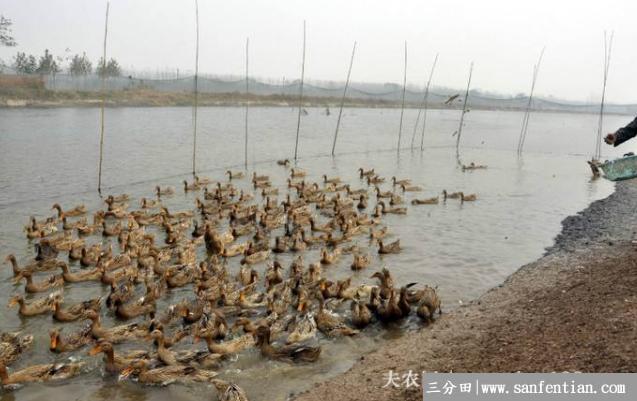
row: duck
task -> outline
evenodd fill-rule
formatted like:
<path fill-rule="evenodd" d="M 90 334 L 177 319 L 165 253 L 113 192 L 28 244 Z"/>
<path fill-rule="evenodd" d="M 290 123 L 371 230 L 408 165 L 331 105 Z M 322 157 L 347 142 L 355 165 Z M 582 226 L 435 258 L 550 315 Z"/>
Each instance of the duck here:
<path fill-rule="evenodd" d="M 224 248 L 220 254 L 222 256 L 226 258 L 237 256 L 245 253 L 248 248 L 250 245 L 250 241 L 248 241 L 243 243 L 232 245 L 234 246 L 224 247 Z"/>
<path fill-rule="evenodd" d="M 2 333 L 0 340 L 0 363 L 6 366 L 11 364 L 18 360 L 24 352 L 30 348 L 34 339 L 33 335 L 23 335 L 19 332 L 15 332 L 13 333 Z"/>
<path fill-rule="evenodd" d="M 116 308 L 115 313 L 117 317 L 123 320 L 127 320 L 135 318 L 141 316 L 147 315 L 155 312 L 156 307 L 154 301 L 146 301 L 145 297 L 139 298 L 139 300 L 127 303 L 123 303 L 122 301 L 118 300 L 114 303 Z"/>
<path fill-rule="evenodd" d="M 402 184 L 401 187 L 402 191 L 405 192 L 419 192 L 423 190 L 423 188 L 419 186 L 417 186 Z"/>
<path fill-rule="evenodd" d="M 318 330 L 329 337 L 344 336 L 352 336 L 357 334 L 360 332 L 346 325 L 344 319 L 338 315 L 328 310 L 324 306 L 324 302 L 322 298 L 319 298 L 319 309 L 315 318 Z"/>
<path fill-rule="evenodd" d="M 274 261 L 268 268 L 265 274 L 265 285 L 268 289 L 275 285 L 279 284 L 279 283 L 283 282 L 283 278 L 282 271 L 283 269 L 281 265 L 278 261 Z"/>
<path fill-rule="evenodd" d="M 485 169 L 488 167 L 485 165 L 478 165 L 473 162 L 472 162 L 468 165 L 464 165 L 462 166 L 462 170 L 463 172 L 467 170 Z"/>
<path fill-rule="evenodd" d="M 324 184 L 337 184 L 341 183 L 341 181 L 340 177 L 334 177 L 328 178 L 326 174 L 322 176 Z"/>
<path fill-rule="evenodd" d="M 442 193 L 443 195 L 443 200 L 452 199 L 459 199 L 460 197 L 460 192 L 458 192 L 448 193 L 446 189 L 444 189 Z"/>
<path fill-rule="evenodd" d="M 199 184 L 196 182 L 194 182 L 190 184 L 185 180 L 183 180 L 184 188 L 184 192 L 188 192 L 197 191 L 200 189 L 200 184 Z"/>
<path fill-rule="evenodd" d="M 360 195 L 359 197 L 359 201 L 357 204 L 357 208 L 358 210 L 362 210 L 366 209 L 368 205 L 366 197 L 364 195 Z"/>
<path fill-rule="evenodd" d="M 99 315 L 95 311 L 89 310 L 85 313 L 85 319 L 91 319 L 91 333 L 93 337 L 99 340 L 106 340 L 112 343 L 122 342 L 134 338 L 145 338 L 147 332 L 138 324 L 131 324 L 118 326 L 107 328 L 102 327 Z"/>
<path fill-rule="evenodd" d="M 53 305 L 54 299 L 51 295 L 47 297 L 37 299 L 27 304 L 22 295 L 16 295 L 11 298 L 8 305 L 10 307 L 17 305 L 19 305 L 18 313 L 22 316 L 29 317 L 38 315 L 51 313 L 53 309 Z"/>
<path fill-rule="evenodd" d="M 370 238 L 371 240 L 384 238 L 388 233 L 388 227 L 386 226 L 376 230 L 371 230 L 370 233 Z"/>
<path fill-rule="evenodd" d="M 391 290 L 393 292 L 394 284 L 393 278 L 387 268 L 383 268 L 382 270 L 373 274 L 370 278 L 375 278 L 379 280 L 380 284 L 378 288 L 378 294 L 381 298 L 385 299 L 389 298 Z M 374 292 L 372 289 L 372 293 Z"/>
<path fill-rule="evenodd" d="M 211 332 L 204 333 L 201 333 L 195 336 L 195 343 L 201 339 L 204 339 L 210 353 L 223 355 L 236 354 L 255 345 L 255 337 L 251 334 L 245 334 L 228 341 L 216 342 L 213 340 L 213 336 Z"/>
<path fill-rule="evenodd" d="M 226 173 L 226 175 L 228 175 L 229 180 L 237 179 L 241 179 L 245 176 L 244 172 L 239 171 L 235 171 L 227 170 Z"/>
<path fill-rule="evenodd" d="M 304 235 L 296 235 L 293 240 L 292 245 L 290 248 L 291 251 L 296 252 L 301 252 L 305 250 L 306 250 L 308 245 L 303 236 Z"/>
<path fill-rule="evenodd" d="M 412 184 L 410 179 L 397 179 L 394 175 L 392 178 L 392 184 L 394 187 L 397 186 L 403 186 Z"/>
<path fill-rule="evenodd" d="M 368 267 L 371 262 L 371 257 L 367 254 L 354 254 L 353 262 L 350 266 L 351 269 L 356 271 L 361 270 L 367 267 Z"/>
<path fill-rule="evenodd" d="M 49 347 L 50 352 L 61 353 L 74 351 L 92 342 L 93 340 L 90 333 L 90 329 L 88 326 L 87 328 L 62 338 L 61 332 L 62 328 L 54 328 L 49 331 L 49 336 L 50 340 Z"/>
<path fill-rule="evenodd" d="M 407 208 L 403 207 L 393 207 L 389 208 L 385 205 L 384 201 L 380 201 L 379 204 L 381 207 L 381 212 L 384 214 L 397 214 L 402 215 L 407 213 Z"/>
<path fill-rule="evenodd" d="M 101 306 L 101 298 L 90 300 L 75 304 L 65 308 L 61 307 L 62 299 L 54 299 L 52 303 L 53 311 L 53 318 L 60 322 L 70 322 L 75 321 L 84 317 L 86 311 L 91 310 L 99 313 Z"/>
<path fill-rule="evenodd" d="M 184 365 L 173 365 L 160 367 L 151 369 L 146 362 L 138 360 L 134 360 L 132 364 L 121 371 L 119 379 L 126 379 L 134 374 L 139 383 L 153 385 L 166 385 L 177 382 L 182 383 L 205 382 L 211 382 L 217 376 L 216 372 Z"/>
<path fill-rule="evenodd" d="M 393 253 L 399 253 L 401 250 L 400 245 L 400 241 L 399 239 L 393 242 L 386 245 L 382 242 L 384 241 L 380 239 L 378 241 L 378 253 L 382 255 Z"/>
<path fill-rule="evenodd" d="M 156 342 L 157 346 L 157 355 L 159 360 L 166 365 L 180 365 L 180 362 L 178 362 L 176 354 L 164 346 L 164 335 L 162 331 L 155 329 L 149 336 Z"/>
<path fill-rule="evenodd" d="M 102 224 L 102 235 L 105 237 L 118 236 L 122 231 L 122 226 L 120 222 L 116 224 L 111 225 L 107 225 L 106 221 L 105 220 Z"/>
<path fill-rule="evenodd" d="M 270 255 L 270 249 L 266 250 L 258 251 L 252 254 L 248 255 L 247 252 L 248 251 L 244 252 L 244 256 L 240 262 L 241 265 L 248 264 L 254 264 L 259 263 L 266 260 Z"/>
<path fill-rule="evenodd" d="M 21 268 L 19 266 L 16 258 L 14 254 L 9 254 L 5 259 L 5 263 L 10 263 L 12 267 L 14 277 L 19 276 L 23 271 L 32 272 L 39 272 L 53 270 L 59 268 L 64 262 L 54 259 L 50 259 L 42 261 L 37 261 Z"/>
<path fill-rule="evenodd" d="M 155 188 L 155 192 L 158 199 L 162 197 L 160 196 L 168 196 L 173 195 L 175 191 L 174 190 L 172 187 L 165 187 L 163 188 L 159 186 L 156 186 Z"/>
<path fill-rule="evenodd" d="M 377 185 L 375 188 L 377 199 L 386 198 L 390 198 L 394 195 L 393 192 L 389 191 L 384 191 L 386 192 L 381 191 L 379 187 Z"/>
<path fill-rule="evenodd" d="M 311 229 L 311 231 L 315 232 L 319 232 L 330 233 L 333 231 L 333 227 L 331 223 L 326 224 L 321 226 L 316 224 L 315 220 L 311 217 L 309 220 Z"/>
<path fill-rule="evenodd" d="M 439 297 L 435 288 L 429 286 L 425 286 L 423 290 L 419 291 L 419 303 L 417 309 L 417 315 L 425 321 L 432 321 L 437 310 L 440 315 L 441 313 L 441 301 Z"/>
<path fill-rule="evenodd" d="M 359 174 L 361 179 L 368 177 L 374 176 L 375 174 L 375 172 L 373 168 L 368 170 L 364 170 L 362 167 L 358 169 Z"/>
<path fill-rule="evenodd" d="M 141 201 L 141 205 L 142 209 L 152 209 L 161 206 L 161 202 L 158 200 L 153 200 L 142 197 L 140 203 Z"/>
<path fill-rule="evenodd" d="M 286 344 L 300 343 L 315 338 L 317 333 L 317 324 L 313 313 L 307 311 L 307 302 L 304 301 L 300 303 L 297 310 L 300 313 L 294 317 L 290 327 L 292 327 L 286 339 Z"/>
<path fill-rule="evenodd" d="M 290 174 L 290 178 L 292 179 L 297 178 L 301 178 L 306 176 L 306 172 L 295 168 L 292 168 Z"/>
<path fill-rule="evenodd" d="M 312 346 L 300 344 L 293 344 L 277 347 L 273 346 L 270 342 L 271 331 L 268 326 L 260 326 L 255 333 L 257 339 L 256 344 L 260 349 L 262 355 L 267 358 L 293 362 L 313 362 L 317 361 L 321 353 L 321 348 L 318 346 Z"/>
<path fill-rule="evenodd" d="M 339 257 L 341 252 L 340 249 L 336 249 L 332 252 L 330 252 L 325 248 L 324 247 L 321 251 L 321 256 L 320 263 L 323 264 L 331 264 L 335 263 L 338 258 Z"/>
<path fill-rule="evenodd" d="M 82 368 L 85 364 L 81 361 L 76 363 L 62 363 L 52 364 L 34 365 L 9 374 L 5 365 L 0 363 L 0 377 L 3 386 L 33 382 L 48 382 L 68 379 L 79 374 Z"/>
<path fill-rule="evenodd" d="M 57 210 L 58 214 L 58 218 L 61 219 L 64 217 L 69 217 L 80 216 L 86 214 L 87 210 L 85 205 L 79 205 L 74 207 L 74 208 L 63 211 L 61 207 L 58 203 L 55 203 L 51 208 Z"/>
<path fill-rule="evenodd" d="M 93 356 L 103 353 L 104 355 L 105 370 L 110 373 L 115 374 L 121 373 L 124 369 L 132 364 L 137 362 L 141 365 L 150 363 L 149 359 L 150 355 L 147 351 L 133 351 L 123 355 L 118 353 L 116 354 L 114 350 L 113 344 L 107 341 L 100 341 L 88 351 L 88 355 Z"/>
<path fill-rule="evenodd" d="M 431 197 L 433 198 L 421 199 L 413 199 L 411 202 L 412 205 L 437 205 L 439 202 L 439 197 Z"/>
<path fill-rule="evenodd" d="M 54 288 L 62 287 L 65 283 L 64 278 L 60 275 L 54 275 L 49 277 L 49 278 L 39 282 L 34 282 L 32 278 L 32 273 L 28 271 L 22 271 L 20 275 L 18 275 L 14 281 L 15 284 L 19 283 L 23 278 L 26 280 L 25 288 L 25 292 L 30 293 L 35 293 L 44 292 Z"/>
<path fill-rule="evenodd" d="M 380 184 L 385 182 L 385 178 L 380 177 L 376 175 L 372 175 L 367 177 L 367 184 L 369 185 L 376 184 Z"/>
<path fill-rule="evenodd" d="M 288 249 L 286 237 L 277 236 L 275 239 L 275 244 L 272 250 L 275 253 L 285 253 Z"/>
<path fill-rule="evenodd" d="M 277 165 L 282 166 L 288 166 L 290 164 L 290 160 L 288 159 L 279 159 L 281 160 L 277 160 Z"/>
<path fill-rule="evenodd" d="M 361 329 L 367 326 L 371 323 L 372 317 L 372 313 L 368 306 L 359 299 L 360 298 L 356 298 L 351 300 L 350 308 L 352 324 L 359 329 Z"/>
<path fill-rule="evenodd" d="M 89 270 L 81 270 L 77 272 L 71 273 L 69 269 L 68 265 L 64 264 L 60 266 L 62 270 L 62 276 L 65 282 L 69 283 L 73 283 L 89 281 L 100 281 L 102 276 L 102 272 L 100 268 L 96 268 Z"/>
<path fill-rule="evenodd" d="M 269 176 L 262 175 L 260 176 L 255 172 L 253 172 L 252 181 L 253 183 L 262 182 L 268 182 L 269 180 Z"/>
<path fill-rule="evenodd" d="M 219 394 L 218 397 L 219 401 L 249 401 L 247 396 L 244 390 L 236 384 L 217 379 L 214 379 L 212 382 L 216 388 Z"/>
<path fill-rule="evenodd" d="M 477 200 L 477 196 L 476 194 L 472 194 L 466 195 L 462 192 L 460 192 L 460 198 L 462 203 L 464 202 L 468 202 L 475 201 Z"/>
<path fill-rule="evenodd" d="M 396 291 L 392 289 L 388 299 L 381 303 L 377 310 L 378 317 L 382 322 L 387 323 L 402 319 L 405 315 L 398 302 L 400 298 L 396 295 Z"/>

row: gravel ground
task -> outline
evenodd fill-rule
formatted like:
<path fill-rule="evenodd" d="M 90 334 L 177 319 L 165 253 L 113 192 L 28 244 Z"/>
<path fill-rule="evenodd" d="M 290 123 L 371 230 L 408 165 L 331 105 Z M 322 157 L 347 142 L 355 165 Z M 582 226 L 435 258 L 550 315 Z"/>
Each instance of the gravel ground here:
<path fill-rule="evenodd" d="M 383 389 L 389 369 L 399 373 L 429 371 L 479 372 L 542 372 L 565 371 L 600 372 L 637 372 L 637 247 L 635 243 L 637 224 L 637 180 L 618 183 L 614 195 L 591 204 L 585 211 L 564 220 L 562 232 L 543 258 L 521 268 L 496 288 L 492 289 L 476 300 L 438 319 L 435 324 L 409 334 L 362 358 L 348 372 L 322 383 L 299 395 L 296 400 L 422 400 L 421 389 Z"/>

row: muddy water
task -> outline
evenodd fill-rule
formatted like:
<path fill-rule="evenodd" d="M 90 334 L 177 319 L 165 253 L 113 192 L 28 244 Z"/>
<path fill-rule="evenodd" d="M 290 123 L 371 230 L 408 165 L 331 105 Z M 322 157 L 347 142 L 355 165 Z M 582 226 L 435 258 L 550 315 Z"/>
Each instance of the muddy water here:
<path fill-rule="evenodd" d="M 536 114 L 532 117 L 525 156 L 520 160 L 513 154 L 522 117 L 521 113 L 472 111 L 467 117 L 461 154 L 462 163 L 488 164 L 489 169 L 464 173 L 458 167 L 451 134 L 457 129 L 458 112 L 434 111 L 429 114 L 424 152 L 386 150 L 396 146 L 399 110 L 357 109 L 345 111 L 339 142 L 340 155 L 333 159 L 325 155 L 330 149 L 335 116 L 325 116 L 322 109 L 311 109 L 303 119 L 299 149 L 299 166 L 310 172 L 311 179 L 318 180 L 322 174 L 341 176 L 356 188 L 365 186 L 357 177 L 357 167 L 374 167 L 382 176 L 408 177 L 425 189 L 418 197 L 433 197 L 445 189 L 478 194 L 479 201 L 462 205 L 454 201 L 434 206 L 409 207 L 408 215 L 386 217 L 392 239 L 401 238 L 403 253 L 374 259 L 371 269 L 354 274 L 354 282 L 367 282 L 372 270 L 385 266 L 391 269 L 398 283 L 417 282 L 438 285 L 447 309 L 477 296 L 498 283 L 519 266 L 538 258 L 559 231 L 561 219 L 586 207 L 592 201 L 607 196 L 614 187 L 606 181 L 590 181 L 585 161 L 594 145 L 595 115 Z M 85 203 L 92 209 L 102 206 L 95 192 L 98 129 L 96 109 L 0 110 L 0 257 L 13 251 L 21 262 L 32 256 L 32 247 L 21 231 L 29 215 L 47 216 L 54 201 L 67 205 Z M 135 197 L 150 196 L 156 183 L 178 187 L 190 167 L 191 141 L 190 110 L 186 108 L 128 109 L 107 109 L 104 173 L 105 192 L 128 193 Z M 356 338 L 333 340 L 322 339 L 323 355 L 317 364 L 297 366 L 263 360 L 254 350 L 242 354 L 224 368 L 220 375 L 238 382 L 254 400 L 282 400 L 324 378 L 345 370 L 361 355 L 418 326 L 415 321 L 391 328 L 372 327 Z M 15 367 L 71 357 L 89 361 L 87 374 L 62 384 L 29 386 L 2 398 L 23 400 L 40 399 L 45 394 L 53 400 L 81 399 L 116 400 L 177 400 L 214 399 L 214 390 L 207 386 L 172 386 L 163 389 L 145 388 L 129 382 L 119 382 L 102 374 L 99 360 L 86 357 L 86 349 L 72 355 L 54 356 L 47 349 L 47 330 L 55 324 L 50 317 L 19 318 L 15 309 L 0 308 L 0 330 L 22 330 L 36 334 L 36 345 Z M 226 166 L 243 165 L 242 108 L 204 108 L 199 111 L 198 165 L 202 175 L 221 180 Z M 286 171 L 270 161 L 293 153 L 296 113 L 290 108 L 264 108 L 251 110 L 251 145 L 249 151 L 249 170 L 269 175 L 284 190 Z M 67 301 L 78 301 L 106 293 L 102 286 L 90 283 L 69 285 L 64 294 Z M 10 268 L 0 270 L 0 304 L 5 306 L 10 295 L 23 289 L 12 284 Z M 179 193 L 166 202 L 170 210 L 191 209 L 196 195 Z M 331 279 L 351 275 L 348 256 L 326 271 Z M 410 145 L 415 112 L 408 111 L 402 145 Z M 159 304 L 160 308 L 192 293 L 189 287 L 175 291 Z M 609 130 L 626 122 L 629 118 L 612 115 L 605 120 Z M 315 261 L 318 252 L 308 251 L 304 260 Z M 65 332 L 77 329 L 77 324 L 64 324 Z M 617 149 L 605 149 L 609 156 L 620 154 Z M 286 254 L 281 259 L 285 267 L 291 258 Z M 236 259 L 229 264 L 232 271 L 238 268 Z M 105 314 L 106 326 L 116 322 Z M 367 240 L 360 239 L 359 246 L 368 246 Z M 203 347 L 186 342 L 183 347 Z"/>

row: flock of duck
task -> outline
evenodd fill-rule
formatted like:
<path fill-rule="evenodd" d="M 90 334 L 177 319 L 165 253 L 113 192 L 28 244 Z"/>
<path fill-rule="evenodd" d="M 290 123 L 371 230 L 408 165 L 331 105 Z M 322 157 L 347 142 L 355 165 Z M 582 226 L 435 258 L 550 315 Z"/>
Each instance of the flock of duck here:
<path fill-rule="evenodd" d="M 314 363 L 321 355 L 321 339 L 356 335 L 369 324 L 397 322 L 414 312 L 426 323 L 441 311 L 441 301 L 434 287 L 412 283 L 396 287 L 390 268 L 373 269 L 372 282 L 352 286 L 352 278 L 329 281 L 330 267 L 343 258 L 350 258 L 353 272 L 370 268 L 373 259 L 370 253 L 389 254 L 401 252 L 400 240 L 382 242 L 389 233 L 384 216 L 407 213 L 403 196 L 423 190 L 406 179 L 393 178 L 388 182 L 372 170 L 359 169 L 360 188 L 354 189 L 337 177 L 323 176 L 321 182 L 311 182 L 304 171 L 291 167 L 283 202 L 276 201 L 280 188 L 274 186 L 269 178 L 255 173 L 250 177 L 241 172 L 228 171 L 223 183 L 197 177 L 191 182 L 184 181 L 183 190 L 196 193 L 195 210 L 169 211 L 163 201 L 175 193 L 174 188 L 155 187 L 155 197 L 140 199 L 141 208 L 131 211 L 129 195 L 107 196 L 104 209 L 95 211 L 90 222 L 84 205 L 66 209 L 55 203 L 56 215 L 40 221 L 32 217 L 25 228 L 28 239 L 35 242 L 35 259 L 20 264 L 13 254 L 5 258 L 12 266 L 15 283 L 24 283 L 24 292 L 11 297 L 9 306 L 17 306 L 21 317 L 49 315 L 57 322 L 87 322 L 86 326 L 64 334 L 60 328 L 50 329 L 49 351 L 62 355 L 86 348 L 80 355 L 103 355 L 104 373 L 146 384 L 208 382 L 219 390 L 221 400 L 247 400 L 245 392 L 237 385 L 219 378 L 218 373 L 231 362 L 234 354 L 259 351 L 263 357 L 293 363 Z M 34 342 L 32 334 L 2 333 L 0 340 L 0 376 L 4 389 L 30 382 L 64 380 L 86 371 L 84 356 L 64 362 L 8 370 Z M 108 294 L 73 304 L 64 302 L 64 288 L 83 282 L 95 282 L 95 295 Z M 475 201 L 476 195 L 442 192 L 442 200 Z M 438 204 L 439 197 L 425 199 L 411 198 L 411 205 Z M 191 295 L 178 300 L 171 294 L 178 288 L 191 289 Z M 101 322 L 106 315 L 126 323 L 108 327 Z M 304 261 L 310 249 L 321 250 L 318 260 Z M 205 343 L 205 347 L 173 347 L 189 338 L 191 344 Z M 283 267 L 280 254 L 290 254 L 291 265 Z M 234 272 L 228 267 L 233 258 L 240 261 Z M 369 238 L 369 246 L 357 245 L 362 238 Z M 277 163 L 287 169 L 290 161 L 282 160 Z M 158 308 L 158 301 L 167 302 L 165 308 Z M 392 185 L 390 190 L 382 191 L 382 185 Z"/>

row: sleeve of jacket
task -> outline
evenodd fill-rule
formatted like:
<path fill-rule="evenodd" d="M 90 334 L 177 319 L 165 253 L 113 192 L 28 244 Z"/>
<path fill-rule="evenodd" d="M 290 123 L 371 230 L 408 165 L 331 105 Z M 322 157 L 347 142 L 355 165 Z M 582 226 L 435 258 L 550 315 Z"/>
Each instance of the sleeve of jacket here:
<path fill-rule="evenodd" d="M 616 133 L 616 139 L 613 146 L 617 146 L 630 139 L 637 136 L 637 117 L 630 123 L 624 127 L 619 129 Z"/>

